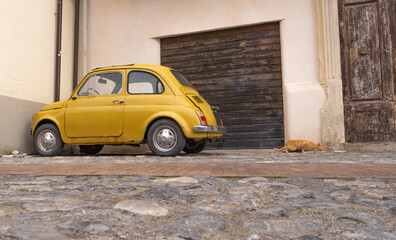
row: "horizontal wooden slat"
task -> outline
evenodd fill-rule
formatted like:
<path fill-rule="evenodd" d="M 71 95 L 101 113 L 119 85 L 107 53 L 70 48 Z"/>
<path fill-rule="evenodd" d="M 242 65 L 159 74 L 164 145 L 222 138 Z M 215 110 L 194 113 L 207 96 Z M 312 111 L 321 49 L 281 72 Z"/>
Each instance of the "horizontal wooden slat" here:
<path fill-rule="evenodd" d="M 265 54 L 256 55 L 248 54 L 241 54 L 234 57 L 230 56 L 221 57 L 217 57 L 210 63 L 205 60 L 201 58 L 195 60 L 193 59 L 185 59 L 184 61 L 176 62 L 171 63 L 173 68 L 178 71 L 186 73 L 190 68 L 198 67 L 206 71 L 210 68 L 220 67 L 224 65 L 233 66 L 238 67 L 237 63 L 245 62 L 249 64 L 255 63 L 255 66 L 270 65 L 281 65 L 281 60 L 280 62 L 281 57 L 279 52 L 269 52 Z"/>
<path fill-rule="evenodd" d="M 226 97 L 231 95 L 238 94 L 249 95 L 249 92 L 251 97 L 255 95 L 255 93 L 260 94 L 266 94 L 273 95 L 282 94 L 282 89 L 278 87 L 277 86 L 272 88 L 270 87 L 266 88 L 254 89 L 235 89 L 228 86 L 222 87 L 224 86 L 216 86 L 216 89 L 210 89 L 209 87 L 206 89 L 198 89 L 198 91 L 202 92 L 202 94 L 205 98 L 207 100 L 210 98 L 206 96 L 218 95 L 217 94 L 217 93 L 222 94 Z M 211 104 L 215 105 L 217 104 L 213 103 Z"/>
<path fill-rule="evenodd" d="M 251 99 L 251 95 L 235 95 L 229 96 L 221 94 L 217 95 L 216 93 L 214 96 L 206 97 L 205 98 L 207 101 L 215 103 L 218 107 L 220 103 L 225 102 L 232 101 L 230 102 L 247 103 L 251 103 L 252 101 L 257 102 L 282 102 L 283 98 L 282 96 L 276 95 L 268 95 L 264 94 L 256 95 L 254 100 Z"/>
<path fill-rule="evenodd" d="M 280 66 L 281 62 L 280 58 L 271 58 L 269 59 L 258 60 L 250 61 L 240 61 L 236 60 L 224 62 L 220 64 L 214 61 L 214 64 L 209 64 L 206 66 L 194 66 L 182 68 L 177 69 L 184 74 L 188 75 L 189 73 L 193 73 L 196 71 L 200 72 L 204 72 L 208 74 L 210 74 L 213 72 L 220 72 L 238 69 L 242 69 L 255 68 L 257 67 L 262 68 L 273 68 L 280 69 Z"/>
<path fill-rule="evenodd" d="M 274 111 L 264 110 L 260 112 L 253 110 L 252 109 L 249 115 L 241 116 L 242 112 L 235 111 L 234 113 L 227 113 L 222 115 L 225 120 L 225 124 L 228 123 L 233 120 L 244 123 L 250 119 L 255 121 L 260 124 L 260 120 L 263 122 L 267 121 L 272 122 L 272 120 L 276 117 L 280 117 L 278 118 L 284 117 L 278 109 Z"/>
<path fill-rule="evenodd" d="M 261 117 L 243 118 L 227 118 L 229 119 L 224 118 L 223 121 L 225 127 L 229 126 L 230 125 L 237 125 L 242 123 L 245 124 L 255 124 L 260 123 L 265 124 L 263 123 L 279 122 L 283 122 L 283 116 L 281 117 L 267 116 L 269 117 L 263 116 Z"/>
<path fill-rule="evenodd" d="M 228 133 L 224 136 L 222 146 L 235 148 L 244 147 L 251 147 L 256 148 L 279 146 L 284 143 L 283 103 L 279 22 L 246 27 L 180 36 L 161 39 L 161 63 L 177 70 L 185 76 L 211 105 L 215 105 L 221 107 L 219 112 L 224 124 L 228 129 Z"/>
<path fill-rule="evenodd" d="M 189 62 L 193 62 L 199 65 L 201 60 L 209 58 L 218 59 L 227 58 L 231 58 L 243 55 L 249 55 L 253 57 L 257 54 L 256 58 L 274 57 L 278 57 L 278 54 L 280 49 L 280 45 L 274 44 L 275 45 L 270 45 L 259 48 L 243 48 L 229 49 L 225 49 L 221 51 L 214 51 L 197 53 L 193 53 L 182 56 L 179 55 L 169 56 L 166 60 L 162 61 L 162 65 L 168 66 L 176 69 L 180 69 L 181 65 L 175 65 L 178 63 L 182 63 L 186 61 Z M 164 57 L 166 56 L 161 56 Z"/>
<path fill-rule="evenodd" d="M 215 83 L 211 85 L 204 85 L 204 81 L 200 81 L 198 85 L 194 80 L 194 85 L 197 90 L 208 90 L 208 93 L 211 91 L 216 91 L 213 96 L 222 95 L 222 92 L 218 92 L 221 90 L 225 90 L 229 89 L 239 93 L 245 92 L 245 94 L 241 95 L 257 95 L 264 94 L 269 95 L 272 91 L 276 90 L 278 91 L 282 89 L 282 85 L 281 81 L 250 81 L 246 82 L 242 81 L 224 82 Z M 265 87 L 262 82 L 267 82 Z M 211 95 L 209 94 L 205 94 L 205 96 Z M 247 94 L 246 90 L 248 90 Z M 210 89 L 207 88 L 210 87 Z"/>
<path fill-rule="evenodd" d="M 216 31 L 201 33 L 190 34 L 182 36 L 178 36 L 166 38 L 161 39 L 161 43 L 161 47 L 172 46 L 172 43 L 178 45 L 185 42 L 194 41 L 218 41 L 223 42 L 232 37 L 236 37 L 240 36 L 240 38 L 234 40 L 240 40 L 249 39 L 250 36 L 256 38 L 264 36 L 268 36 L 272 32 L 280 32 L 279 27 L 279 23 L 273 23 L 271 24 L 265 24 L 264 28 L 263 25 L 259 25 L 248 27 L 243 27 L 224 30 Z M 256 35 L 260 33 L 262 35 Z M 164 44 L 162 41 L 166 41 Z"/>
<path fill-rule="evenodd" d="M 182 36 L 171 37 L 167 38 L 161 39 L 161 41 L 166 41 L 166 44 L 162 44 L 161 47 L 166 49 L 169 48 L 182 48 L 191 47 L 190 43 L 207 44 L 218 44 L 230 42 L 243 42 L 252 39 L 268 38 L 269 37 L 280 35 L 280 29 L 274 25 L 271 27 L 267 26 L 265 30 L 259 28 L 255 29 L 251 28 L 245 32 L 246 28 L 239 28 L 243 30 L 239 32 L 238 28 L 220 31 L 215 31 L 202 33 L 190 34 Z"/>
<path fill-rule="evenodd" d="M 197 54 L 204 53 L 217 52 L 221 52 L 225 50 L 251 50 L 249 51 L 256 50 L 271 50 L 279 48 L 279 44 L 280 39 L 278 35 L 272 38 L 260 39 L 255 39 L 250 41 L 238 42 L 234 42 L 211 44 L 204 44 L 200 43 L 198 45 L 191 47 L 171 49 L 167 48 L 163 48 L 163 57 L 174 56 L 172 57 L 179 56 Z"/>
<path fill-rule="evenodd" d="M 273 138 L 272 135 L 277 134 L 275 135 L 282 136 L 283 136 L 283 129 L 278 129 L 280 130 L 260 130 L 248 132 L 233 132 L 229 133 L 224 136 L 224 139 L 232 138 L 233 139 L 242 139 L 247 138 L 251 139 L 255 138 L 264 139 L 269 139 Z"/>
<path fill-rule="evenodd" d="M 281 71 L 281 66 L 279 65 L 269 65 L 265 66 L 261 66 L 246 68 L 232 69 L 228 69 L 216 72 L 197 71 L 195 74 L 194 71 L 187 71 L 185 72 L 181 70 L 178 70 L 193 84 L 194 84 L 194 80 L 199 80 L 216 78 L 223 77 L 244 76 L 251 74 L 257 74 L 261 73 L 263 74 L 276 73 L 280 73 Z"/>
<path fill-rule="evenodd" d="M 244 110 L 249 109 L 251 113 L 255 113 L 257 111 L 266 111 L 267 113 L 262 112 L 260 115 L 266 115 L 272 112 L 281 112 L 282 114 L 281 108 L 282 110 L 283 106 L 282 102 L 258 102 L 238 103 L 237 104 L 230 102 L 226 103 L 219 104 L 219 105 L 222 110 L 221 116 L 226 115 L 224 114 L 231 111 L 237 111 L 243 113 L 244 113 Z M 241 116 L 239 117 L 243 117 L 245 116 Z M 245 115 L 246 117 L 246 112 Z"/>
<path fill-rule="evenodd" d="M 282 121 L 277 123 L 269 123 L 259 124 L 239 125 L 232 125 L 227 127 L 227 129 L 229 132 L 230 133 L 245 132 L 249 132 L 261 130 L 281 131 L 283 132 L 284 130 Z M 226 137 L 228 135 L 227 133 Z"/>
<path fill-rule="evenodd" d="M 194 80 L 188 79 L 190 82 L 194 82 L 194 87 L 199 87 L 200 84 L 208 86 L 209 85 L 215 87 L 219 84 L 233 84 L 237 82 L 252 82 L 256 81 L 265 85 L 276 83 L 282 84 L 281 73 L 279 72 L 276 73 L 258 73 L 248 74 L 233 76 L 221 76 L 217 78 L 193 79 Z"/>
<path fill-rule="evenodd" d="M 243 139 L 245 140 L 237 139 L 225 139 L 223 143 L 217 144 L 216 143 L 217 147 L 232 148 L 271 148 L 280 147 L 284 145 L 284 138 L 273 138 L 269 139 Z"/>

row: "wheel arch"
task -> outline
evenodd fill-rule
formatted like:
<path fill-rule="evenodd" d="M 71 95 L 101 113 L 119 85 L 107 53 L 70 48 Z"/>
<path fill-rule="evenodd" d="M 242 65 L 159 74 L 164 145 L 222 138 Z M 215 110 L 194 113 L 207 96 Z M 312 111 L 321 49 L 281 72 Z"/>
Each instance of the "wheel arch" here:
<path fill-rule="evenodd" d="M 205 133 L 197 133 L 193 131 L 194 124 L 198 124 L 198 122 L 196 123 L 193 121 L 199 121 L 194 110 L 192 113 L 190 111 L 178 113 L 179 112 L 169 111 L 165 111 L 163 112 L 159 112 L 149 118 L 144 125 L 146 126 L 144 135 L 144 139 L 143 141 L 147 140 L 147 134 L 151 126 L 157 121 L 163 119 L 168 119 L 174 121 L 179 126 L 183 133 L 186 138 L 192 138 L 196 139 L 207 138 L 207 134 Z"/>
<path fill-rule="evenodd" d="M 63 140 L 58 126 L 55 121 L 53 121 L 50 119 L 41 119 L 36 125 L 34 131 L 32 130 L 33 139 L 34 147 L 39 154 L 43 156 L 55 156 L 61 153 L 63 149 L 64 145 L 64 141 Z M 55 144 L 52 146 L 43 146 L 42 144 L 46 145 L 47 143 L 45 140 L 43 143 L 43 138 L 41 137 L 42 131 L 38 132 L 37 131 L 41 126 L 46 126 L 41 129 L 44 131 L 49 131 L 52 133 L 52 137 L 48 137 L 47 141 L 52 141 L 54 142 L 49 144 Z M 55 141 L 52 140 L 55 139 Z M 46 147 L 51 147 L 49 148 Z"/>
<path fill-rule="evenodd" d="M 182 131 L 184 135 L 186 135 L 182 125 L 174 118 L 173 118 L 169 116 L 157 116 L 157 117 L 151 120 L 147 126 L 145 132 L 144 136 L 144 140 L 147 141 L 147 135 L 149 130 L 154 123 L 160 120 L 167 119 L 165 120 L 170 120 L 174 122 L 179 126 Z"/>
<path fill-rule="evenodd" d="M 33 125 L 32 134 L 33 137 L 35 133 L 38 128 L 43 125 L 48 123 L 51 124 L 55 125 L 57 128 L 61 137 L 62 141 L 65 142 L 65 141 L 62 129 L 60 128 L 60 124 L 56 119 L 48 118 L 44 118 L 39 121 L 38 122 L 34 127 Z"/>
<path fill-rule="evenodd" d="M 43 125 L 48 123 L 53 124 L 59 129 L 58 125 L 52 120 L 50 119 L 43 119 L 39 121 L 34 128 L 32 132 L 32 135 L 34 135 L 34 134 L 39 127 Z"/>

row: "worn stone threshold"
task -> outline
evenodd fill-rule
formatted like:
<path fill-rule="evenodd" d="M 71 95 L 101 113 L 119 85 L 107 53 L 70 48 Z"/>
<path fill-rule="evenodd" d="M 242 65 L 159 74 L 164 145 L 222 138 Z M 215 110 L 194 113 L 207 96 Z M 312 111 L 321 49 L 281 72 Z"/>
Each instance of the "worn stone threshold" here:
<path fill-rule="evenodd" d="M 396 164 L 346 163 L 120 163 L 116 164 L 2 164 L 0 170 L 0 174 L 7 175 L 119 175 L 142 176 L 202 176 L 225 177 L 251 177 L 255 176 L 268 177 L 295 177 L 318 178 L 396 178 Z"/>
<path fill-rule="evenodd" d="M 345 143 L 343 147 L 345 151 L 352 152 L 363 152 L 361 153 L 368 152 L 392 152 L 396 153 L 396 142 L 379 142 L 377 143 Z"/>

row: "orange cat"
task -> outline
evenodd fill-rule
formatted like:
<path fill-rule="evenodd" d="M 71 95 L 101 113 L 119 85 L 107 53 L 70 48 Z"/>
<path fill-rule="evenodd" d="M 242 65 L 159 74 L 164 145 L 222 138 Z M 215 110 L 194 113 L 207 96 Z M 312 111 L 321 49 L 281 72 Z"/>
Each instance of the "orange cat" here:
<path fill-rule="evenodd" d="M 323 150 L 323 146 L 321 143 L 317 144 L 314 143 L 310 141 L 304 140 L 289 140 L 282 148 L 278 149 L 275 148 L 276 151 L 280 151 L 285 150 L 286 153 L 290 152 L 301 151 L 302 153 L 305 151 L 314 151 L 318 150 L 321 151 Z"/>

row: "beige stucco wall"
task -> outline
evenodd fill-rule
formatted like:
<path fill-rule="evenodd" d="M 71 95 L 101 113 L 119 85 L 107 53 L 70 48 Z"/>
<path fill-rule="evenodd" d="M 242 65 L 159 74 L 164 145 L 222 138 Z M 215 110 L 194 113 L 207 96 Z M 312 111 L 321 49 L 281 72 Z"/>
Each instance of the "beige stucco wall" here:
<path fill-rule="evenodd" d="M 29 152 L 33 151 L 31 139 L 29 132 L 33 113 L 40 110 L 43 106 L 54 101 L 56 26 L 57 1 L 51 0 L 0 0 L 0 7 L 0 123 L 0 154 L 6 154 L 15 149 Z M 67 98 L 72 90 L 73 24 L 74 11 L 73 6 L 75 0 L 63 0 L 63 20 L 61 90 L 61 99 Z"/>
<path fill-rule="evenodd" d="M 56 2 L 44 0 L 38 1 L 22 0 L 14 1 L 10 0 L 0 1 L 0 46 L 1 50 L 0 59 L 0 95 L 21 99 L 39 102 L 50 102 L 53 98 L 53 81 L 49 80 L 54 78 L 55 52 L 55 19 Z"/>
<path fill-rule="evenodd" d="M 0 95 L 26 100 L 47 103 L 53 102 L 54 96 L 55 60 L 56 34 L 56 21 L 57 1 L 47 0 L 37 0 L 33 1 L 29 0 L 2 0 L 0 3 L 0 47 L 1 51 L 0 58 Z M 74 21 L 73 8 L 74 0 L 63 0 L 63 17 L 62 56 L 61 98 L 69 97 L 72 87 L 72 72 L 73 42 L 73 33 Z"/>
<path fill-rule="evenodd" d="M 63 100 L 69 98 L 73 90 L 73 73 L 74 51 L 74 0 L 63 0 L 63 5 L 62 28 L 62 34 L 61 69 L 60 99 Z"/>
<path fill-rule="evenodd" d="M 139 63 L 160 64 L 160 37 L 178 35 L 276 21 L 280 21 L 281 33 L 282 61 L 282 69 L 284 88 L 285 133 L 286 139 L 306 139 L 318 142 L 321 141 L 321 130 L 320 109 L 323 104 L 325 96 L 323 88 L 320 84 L 318 69 L 318 58 L 316 37 L 315 0 L 118 0 L 114 1 L 100 0 L 88 0 L 86 60 L 88 70 L 101 66 L 131 63 Z"/>

